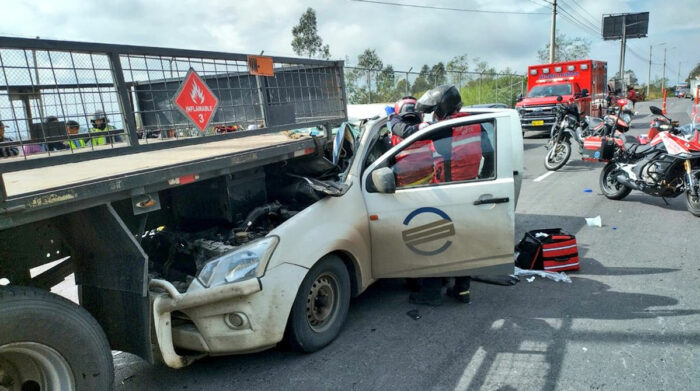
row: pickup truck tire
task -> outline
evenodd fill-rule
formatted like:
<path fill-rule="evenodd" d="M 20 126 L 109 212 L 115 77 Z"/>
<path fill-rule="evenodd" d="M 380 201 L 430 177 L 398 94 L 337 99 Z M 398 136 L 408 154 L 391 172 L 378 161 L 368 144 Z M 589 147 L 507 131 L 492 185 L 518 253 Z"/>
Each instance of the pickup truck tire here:
<path fill-rule="evenodd" d="M 103 330 L 94 318 L 83 308 L 68 300 L 46 291 L 34 288 L 9 285 L 0 288 L 0 363 L 0 389 L 19 390 L 112 390 L 114 377 L 113 360 L 110 348 Z"/>
<path fill-rule="evenodd" d="M 287 327 L 286 339 L 292 349 L 303 352 L 314 352 L 329 344 L 337 337 L 346 319 L 349 307 L 351 294 L 349 274 L 343 262 L 337 255 L 327 255 L 311 268 L 304 279 L 299 289 L 292 308 Z"/>

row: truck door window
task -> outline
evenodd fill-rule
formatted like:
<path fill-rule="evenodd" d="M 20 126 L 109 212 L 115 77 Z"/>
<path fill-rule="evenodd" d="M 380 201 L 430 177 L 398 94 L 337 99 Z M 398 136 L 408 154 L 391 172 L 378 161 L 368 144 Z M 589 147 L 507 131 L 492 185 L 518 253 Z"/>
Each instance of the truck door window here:
<path fill-rule="evenodd" d="M 397 189 L 421 186 L 431 186 L 457 182 L 495 179 L 496 150 L 495 145 L 495 127 L 493 122 L 489 120 L 484 122 L 455 127 L 441 129 L 432 133 L 426 138 L 417 140 L 394 156 L 389 166 L 393 171 L 396 179 Z"/>

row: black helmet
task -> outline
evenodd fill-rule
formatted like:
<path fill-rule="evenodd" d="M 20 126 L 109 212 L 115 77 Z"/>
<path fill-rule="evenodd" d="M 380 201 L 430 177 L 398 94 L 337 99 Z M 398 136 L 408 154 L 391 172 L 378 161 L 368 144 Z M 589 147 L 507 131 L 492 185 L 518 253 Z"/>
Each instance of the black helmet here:
<path fill-rule="evenodd" d="M 434 112 L 436 117 L 439 119 L 443 119 L 452 114 L 459 111 L 462 105 L 460 93 L 454 85 L 441 85 L 425 92 L 421 98 L 416 102 L 416 111 L 424 113 Z"/>

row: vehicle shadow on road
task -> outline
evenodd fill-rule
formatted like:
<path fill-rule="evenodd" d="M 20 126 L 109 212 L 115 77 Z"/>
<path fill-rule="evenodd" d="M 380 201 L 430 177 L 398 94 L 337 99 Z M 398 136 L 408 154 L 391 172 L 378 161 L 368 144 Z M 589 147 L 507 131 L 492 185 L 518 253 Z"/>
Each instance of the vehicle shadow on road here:
<path fill-rule="evenodd" d="M 649 195 L 640 192 L 634 191 L 632 193 L 619 202 L 633 202 L 640 204 L 648 205 L 650 207 L 661 207 L 661 208 L 679 211 L 686 211 L 687 209 L 685 204 L 684 195 L 673 198 L 666 198 L 668 205 L 666 204 L 662 198 Z"/>
<path fill-rule="evenodd" d="M 151 366 L 130 355 L 115 360 L 117 390 L 163 389 L 192 390 L 227 389 L 264 390 L 372 390 L 381 389 L 414 390 L 538 390 L 603 388 L 595 376 L 577 378 L 580 364 L 589 361 L 620 369 L 635 360 L 632 353 L 638 346 L 687 346 L 691 351 L 700 347 L 700 335 L 695 328 L 654 331 L 647 327 L 639 327 L 639 321 L 652 319 L 655 326 L 660 318 L 700 315 L 700 309 L 674 308 L 680 303 L 676 298 L 643 291 L 645 275 L 672 274 L 676 269 L 608 266 L 588 256 L 589 248 L 583 243 L 579 251 L 582 262 L 582 271 L 569 273 L 573 283 L 561 283 L 539 278 L 529 283 L 524 277 L 516 286 L 507 287 L 472 283 L 472 305 L 462 305 L 446 297 L 441 307 L 416 306 L 408 302 L 409 292 L 403 279 L 391 279 L 378 281 L 352 302 L 346 323 L 339 337 L 327 347 L 312 354 L 299 354 L 281 346 L 262 352 L 238 356 L 206 358 L 178 371 L 159 365 Z M 516 214 L 516 238 L 521 238 L 525 231 L 537 228 L 560 227 L 574 235 L 586 225 L 582 217 Z M 620 291 L 601 281 L 604 276 L 642 280 L 635 291 Z M 415 309 L 421 318 L 406 314 Z M 618 351 L 610 346 L 624 346 Z"/>

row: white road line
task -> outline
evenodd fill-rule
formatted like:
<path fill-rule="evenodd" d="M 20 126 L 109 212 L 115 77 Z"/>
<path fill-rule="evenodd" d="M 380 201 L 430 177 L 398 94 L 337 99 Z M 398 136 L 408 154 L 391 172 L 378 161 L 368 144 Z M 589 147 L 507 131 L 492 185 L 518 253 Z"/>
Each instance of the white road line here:
<path fill-rule="evenodd" d="M 539 182 L 543 180 L 547 177 L 555 173 L 555 171 L 548 171 L 548 172 L 540 176 L 533 180 L 533 182 Z"/>

